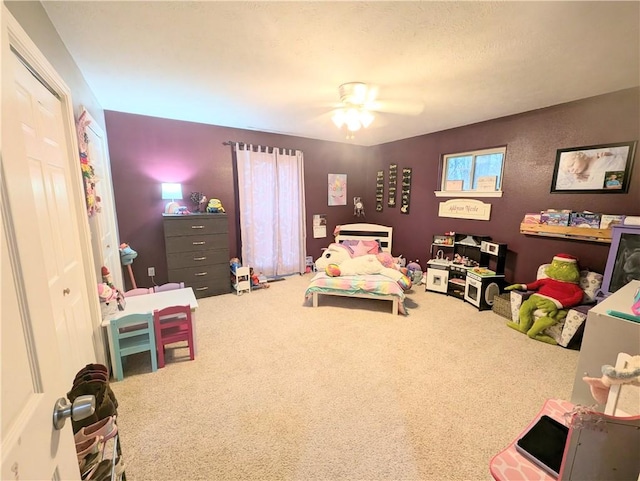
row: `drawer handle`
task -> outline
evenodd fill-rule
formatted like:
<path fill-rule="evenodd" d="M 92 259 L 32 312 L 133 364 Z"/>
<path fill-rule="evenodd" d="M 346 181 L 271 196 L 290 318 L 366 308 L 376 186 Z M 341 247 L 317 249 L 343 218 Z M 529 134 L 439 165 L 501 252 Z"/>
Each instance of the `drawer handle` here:
<path fill-rule="evenodd" d="M 194 257 L 193 260 L 196 261 L 200 261 L 205 260 L 208 258 L 205 256 L 201 256 L 203 257 Z"/>
<path fill-rule="evenodd" d="M 205 241 L 202 241 L 198 242 L 192 242 L 192 245 L 203 245 L 207 242 Z"/>
<path fill-rule="evenodd" d="M 196 288 L 195 290 L 200 291 L 208 290 L 208 287 L 198 287 L 200 288 Z"/>
<path fill-rule="evenodd" d="M 203 229 L 204 227 L 204 225 L 192 225 L 191 228 L 194 229 Z"/>
<path fill-rule="evenodd" d="M 207 272 L 199 272 L 201 273 L 196 273 L 193 275 L 198 276 L 205 276 L 209 273 Z"/>

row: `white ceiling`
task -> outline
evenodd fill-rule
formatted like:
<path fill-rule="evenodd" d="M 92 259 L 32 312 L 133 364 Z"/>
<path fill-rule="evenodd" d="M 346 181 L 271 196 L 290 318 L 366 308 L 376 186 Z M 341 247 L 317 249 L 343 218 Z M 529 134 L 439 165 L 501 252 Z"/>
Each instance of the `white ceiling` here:
<path fill-rule="evenodd" d="M 640 2 L 235 2 L 43 1 L 45 9 L 103 109 L 363 145 L 374 145 L 549 106 L 640 85 Z M 339 102 L 338 85 L 354 80 L 378 85 L 380 99 L 423 110 L 417 115 L 386 113 L 377 115 L 373 125 L 349 141 L 331 122 L 329 111 Z"/>

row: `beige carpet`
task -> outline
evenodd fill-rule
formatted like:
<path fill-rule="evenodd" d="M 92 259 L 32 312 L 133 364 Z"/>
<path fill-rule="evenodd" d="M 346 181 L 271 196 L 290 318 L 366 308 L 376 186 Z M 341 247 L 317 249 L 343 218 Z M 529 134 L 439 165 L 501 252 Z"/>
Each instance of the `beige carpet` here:
<path fill-rule="evenodd" d="M 188 361 L 187 349 L 176 349 L 165 367 L 151 374 L 148 355 L 131 356 L 125 369 L 125 380 L 111 383 L 120 405 L 118 419 L 128 480 L 490 480 L 489 463 L 491 457 L 506 446 L 531 420 L 548 397 L 569 399 L 579 352 L 539 343 L 505 326 L 505 319 L 489 311 L 480 312 L 465 301 L 425 291 L 422 285 L 408 293 L 409 316 L 392 316 L 390 302 L 321 296 L 318 309 L 303 300 L 310 274 L 272 283 L 270 288 L 238 296 L 231 294 L 201 299 L 196 315 L 198 352 L 195 361 Z"/>

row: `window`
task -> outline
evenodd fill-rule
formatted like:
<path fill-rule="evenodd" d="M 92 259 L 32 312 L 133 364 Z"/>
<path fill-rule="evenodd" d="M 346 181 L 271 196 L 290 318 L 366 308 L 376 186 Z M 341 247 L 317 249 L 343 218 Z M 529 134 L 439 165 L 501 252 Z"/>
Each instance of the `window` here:
<path fill-rule="evenodd" d="M 435 193 L 439 196 L 502 196 L 502 176 L 506 146 L 497 148 L 469 152 L 444 155 L 441 184 L 441 191 Z"/>

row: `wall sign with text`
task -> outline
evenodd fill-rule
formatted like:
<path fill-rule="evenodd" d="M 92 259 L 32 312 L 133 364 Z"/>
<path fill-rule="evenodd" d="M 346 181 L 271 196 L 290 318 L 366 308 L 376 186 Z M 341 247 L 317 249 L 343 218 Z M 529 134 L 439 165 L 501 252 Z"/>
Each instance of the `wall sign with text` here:
<path fill-rule="evenodd" d="M 388 179 L 389 184 L 388 199 L 387 205 L 392 208 L 396 207 L 396 200 L 397 178 L 397 164 L 390 164 L 389 169 L 389 181 Z"/>
<path fill-rule="evenodd" d="M 384 194 L 384 171 L 380 170 L 381 171 L 377 171 L 376 182 L 376 212 L 383 212 Z"/>
<path fill-rule="evenodd" d="M 409 214 L 410 202 L 411 186 L 411 182 L 412 168 L 402 168 L 402 178 L 401 201 L 401 213 L 405 214 Z"/>
<path fill-rule="evenodd" d="M 491 204 L 485 203 L 478 200 L 470 199 L 452 199 L 445 202 L 440 202 L 438 216 L 440 217 L 459 218 L 477 220 L 490 220 Z"/>

